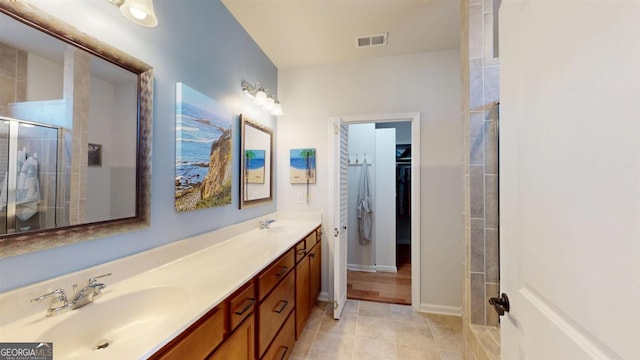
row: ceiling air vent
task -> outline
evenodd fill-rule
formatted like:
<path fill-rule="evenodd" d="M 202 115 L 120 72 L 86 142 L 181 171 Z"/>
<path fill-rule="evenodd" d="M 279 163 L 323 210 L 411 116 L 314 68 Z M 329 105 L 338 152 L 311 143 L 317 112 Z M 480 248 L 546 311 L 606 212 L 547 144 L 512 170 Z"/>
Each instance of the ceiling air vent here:
<path fill-rule="evenodd" d="M 369 47 L 374 46 L 382 46 L 387 44 L 387 39 L 388 33 L 382 33 L 378 34 L 365 36 L 359 36 L 355 38 L 355 44 L 357 48 Z"/>

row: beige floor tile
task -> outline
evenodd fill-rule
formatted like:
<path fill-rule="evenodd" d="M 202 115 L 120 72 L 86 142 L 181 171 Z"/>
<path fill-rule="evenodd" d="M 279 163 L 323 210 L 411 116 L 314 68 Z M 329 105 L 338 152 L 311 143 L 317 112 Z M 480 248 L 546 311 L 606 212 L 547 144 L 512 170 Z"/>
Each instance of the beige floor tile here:
<path fill-rule="evenodd" d="M 440 358 L 443 360 L 463 360 L 463 354 L 458 352 L 440 352 Z"/>
<path fill-rule="evenodd" d="M 398 360 L 441 360 L 439 353 L 433 348 L 420 348 L 412 346 L 398 344 L 396 345 Z"/>
<path fill-rule="evenodd" d="M 324 313 L 320 310 L 316 309 L 313 309 L 309 317 L 305 326 L 304 330 L 313 331 L 317 331 L 319 328 L 322 321 L 324 317 Z"/>
<path fill-rule="evenodd" d="M 342 314 L 345 315 L 357 315 L 359 310 L 360 301 L 348 299 L 345 304 Z M 332 309 L 331 312 L 333 311 Z"/>
<path fill-rule="evenodd" d="M 338 335 L 327 333 L 318 332 L 316 336 L 307 358 L 313 360 L 327 359 L 330 360 L 352 360 L 352 355 L 354 343 L 354 337 L 352 336 Z"/>
<path fill-rule="evenodd" d="M 323 312 L 327 310 L 326 309 L 330 307 L 331 303 L 330 303 L 326 301 L 317 301 L 314 305 L 313 309 L 319 310 Z"/>
<path fill-rule="evenodd" d="M 438 348 L 440 351 L 444 351 L 458 353 L 462 353 L 464 350 L 464 346 L 462 336 L 462 332 L 454 329 L 442 327 L 432 327 L 432 332 Z"/>
<path fill-rule="evenodd" d="M 458 330 L 462 330 L 462 318 L 459 316 L 444 315 L 438 314 L 426 313 L 425 315 L 431 323 L 431 326 L 438 327 L 444 327 Z"/>
<path fill-rule="evenodd" d="M 390 323 L 388 319 L 377 318 L 364 316 L 357 316 L 356 333 L 356 338 L 365 338 L 369 339 L 380 340 L 391 343 L 396 343 L 396 333 L 392 323 Z"/>
<path fill-rule="evenodd" d="M 365 316 L 381 318 L 391 318 L 391 308 L 389 304 L 373 302 L 365 301 L 361 301 L 359 305 L 359 309 L 358 314 L 360 316 Z"/>
<path fill-rule="evenodd" d="M 340 320 L 336 320 L 329 316 L 325 313 L 320 324 L 318 331 L 319 332 L 329 333 L 335 335 L 355 336 L 356 324 L 357 320 L 357 316 L 351 315 L 343 315 Z"/>
<path fill-rule="evenodd" d="M 391 308 L 391 318 L 393 321 L 406 322 L 411 323 L 417 326 L 425 327 L 429 327 L 430 323 L 428 319 L 422 313 L 414 312 L 409 306 L 408 309 L 402 309 L 402 310 Z"/>
<path fill-rule="evenodd" d="M 368 360 L 394 360 L 398 359 L 396 345 L 390 342 L 388 342 L 382 339 L 369 339 L 356 337 L 354 345 L 353 354 L 352 358 L 355 360 L 357 359 Z"/>
<path fill-rule="evenodd" d="M 291 355 L 303 358 L 307 357 L 313 344 L 314 340 L 316 336 L 316 331 L 311 331 L 303 330 L 300 336 L 296 342 Z"/>
<path fill-rule="evenodd" d="M 333 320 L 333 310 L 329 303 L 314 306 L 312 314 L 301 336 L 293 350 L 290 359 L 295 360 L 308 359 L 345 360 L 374 360 L 378 359 L 391 360 L 410 360 L 414 359 L 427 360 L 462 360 L 463 349 L 462 330 L 460 317 L 431 314 L 415 313 L 410 306 L 385 304 L 365 301 L 347 300 L 341 320 Z"/>
<path fill-rule="evenodd" d="M 406 322 L 393 322 L 393 325 L 395 333 L 396 343 L 400 345 L 404 345 L 416 348 L 417 349 L 430 349 L 437 350 L 437 345 L 430 328 L 417 326 Z"/>

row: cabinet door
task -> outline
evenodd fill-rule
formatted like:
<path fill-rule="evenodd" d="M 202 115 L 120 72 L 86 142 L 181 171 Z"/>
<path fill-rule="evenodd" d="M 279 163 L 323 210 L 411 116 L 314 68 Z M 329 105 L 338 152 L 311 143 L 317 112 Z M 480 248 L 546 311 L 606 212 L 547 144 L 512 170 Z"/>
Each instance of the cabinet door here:
<path fill-rule="evenodd" d="M 299 337 L 310 314 L 311 309 L 310 286 L 310 262 L 307 254 L 296 266 L 296 312 L 295 316 L 296 334 L 296 339 Z"/>
<path fill-rule="evenodd" d="M 213 351 L 223 340 L 225 315 L 221 307 L 216 307 L 175 339 L 151 357 L 154 360 L 172 360 L 195 359 L 203 359 Z"/>
<path fill-rule="evenodd" d="M 255 358 L 254 347 L 254 316 L 251 315 L 238 327 L 231 337 L 228 338 L 222 345 L 208 360 L 252 360 Z"/>
<path fill-rule="evenodd" d="M 310 265 L 310 306 L 313 307 L 317 300 L 320 292 L 321 286 L 321 242 L 318 242 L 312 249 L 308 254 Z"/>

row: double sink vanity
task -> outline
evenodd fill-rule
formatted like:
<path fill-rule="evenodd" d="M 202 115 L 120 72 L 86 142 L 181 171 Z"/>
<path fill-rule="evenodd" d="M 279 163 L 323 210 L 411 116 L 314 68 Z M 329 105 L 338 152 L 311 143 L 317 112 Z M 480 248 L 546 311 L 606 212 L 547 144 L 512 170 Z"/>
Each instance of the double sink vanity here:
<path fill-rule="evenodd" d="M 8 292 L 0 295 L 0 338 L 2 342 L 53 342 L 54 359 L 235 359 L 287 359 L 302 329 L 320 292 L 321 248 L 320 214 L 277 213 L 179 241 L 105 264 Z M 91 285 L 99 285 L 98 294 L 83 306 L 71 309 L 74 296 L 69 295 L 69 311 L 62 311 L 59 315 L 47 316 L 47 306 L 59 306 L 59 297 L 33 304 L 31 300 L 59 289 L 71 289 L 76 284 L 84 284 L 77 290 L 82 291 Z M 113 274 L 106 278 L 88 280 L 103 274 Z M 273 223 L 267 225 L 267 219 L 275 219 Z"/>

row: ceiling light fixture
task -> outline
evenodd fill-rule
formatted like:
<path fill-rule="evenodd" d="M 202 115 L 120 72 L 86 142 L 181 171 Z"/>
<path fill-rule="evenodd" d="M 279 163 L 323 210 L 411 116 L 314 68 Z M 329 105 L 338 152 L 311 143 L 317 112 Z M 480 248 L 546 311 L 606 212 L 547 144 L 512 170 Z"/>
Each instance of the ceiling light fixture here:
<path fill-rule="evenodd" d="M 255 104 L 261 106 L 264 110 L 269 112 L 273 115 L 278 116 L 282 116 L 283 112 L 282 107 L 280 103 L 277 99 L 275 95 L 268 94 L 268 90 L 263 88 L 262 84 L 260 82 L 256 82 L 255 86 L 243 80 L 241 86 L 244 94 L 253 100 Z"/>
<path fill-rule="evenodd" d="M 153 6 L 152 0 L 107 0 L 111 3 L 118 7 L 119 7 L 121 14 L 126 18 L 132 22 L 147 27 L 153 27 L 157 26 L 158 22 Z"/>

